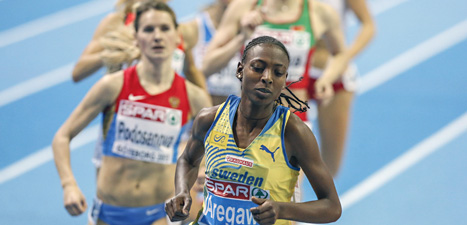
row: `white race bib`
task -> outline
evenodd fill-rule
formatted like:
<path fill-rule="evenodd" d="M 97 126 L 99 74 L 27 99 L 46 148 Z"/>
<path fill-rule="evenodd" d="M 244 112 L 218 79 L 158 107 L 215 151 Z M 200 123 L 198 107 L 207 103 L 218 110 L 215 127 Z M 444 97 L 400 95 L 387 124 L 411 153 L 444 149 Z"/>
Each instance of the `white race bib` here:
<path fill-rule="evenodd" d="M 177 109 L 170 108 L 125 100 L 121 100 L 116 120 L 116 125 L 115 140 L 112 149 L 112 153 L 131 159 L 151 162 L 165 164 L 170 164 L 174 163 L 174 146 L 181 131 L 182 119 L 182 111 Z"/>

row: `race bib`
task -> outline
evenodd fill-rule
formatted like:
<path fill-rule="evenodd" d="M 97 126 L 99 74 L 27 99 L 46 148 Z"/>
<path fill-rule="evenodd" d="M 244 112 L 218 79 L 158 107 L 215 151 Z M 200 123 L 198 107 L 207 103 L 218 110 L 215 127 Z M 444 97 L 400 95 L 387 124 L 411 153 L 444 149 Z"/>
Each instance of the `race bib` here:
<path fill-rule="evenodd" d="M 116 120 L 116 129 L 114 143 L 112 149 L 112 153 L 126 158 L 164 164 L 171 164 L 175 163 L 174 150 L 174 146 L 181 130 L 182 120 L 182 111 L 177 109 L 169 108 L 125 100 L 121 100 Z"/>
<path fill-rule="evenodd" d="M 297 81 L 304 75 L 308 59 L 309 52 L 311 47 L 310 43 L 311 39 L 311 34 L 305 31 L 295 30 L 273 29 L 262 26 L 258 26 L 253 34 L 252 39 L 261 36 L 271 36 L 282 42 L 287 49 L 289 53 L 290 59 L 290 65 L 289 63 L 287 82 L 293 82 Z"/>
<path fill-rule="evenodd" d="M 218 224 L 257 224 L 252 215 L 250 209 L 258 206 L 251 201 L 251 197 L 255 197 L 265 199 L 270 199 L 270 192 L 256 187 L 244 184 L 238 182 L 224 181 L 213 179 L 206 177 L 205 184 L 206 196 L 205 196 L 203 212 L 198 221 L 199 224 L 211 224 L 209 225 Z"/>

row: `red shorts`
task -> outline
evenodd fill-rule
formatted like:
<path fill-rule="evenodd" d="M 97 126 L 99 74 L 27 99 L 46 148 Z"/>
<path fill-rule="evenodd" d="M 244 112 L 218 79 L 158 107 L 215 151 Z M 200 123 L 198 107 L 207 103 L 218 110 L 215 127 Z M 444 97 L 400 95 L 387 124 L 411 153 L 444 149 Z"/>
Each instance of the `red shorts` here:
<path fill-rule="evenodd" d="M 308 90 L 307 88 L 308 92 L 309 99 L 317 99 L 314 97 L 315 93 L 315 87 L 314 85 L 317 79 L 313 78 L 310 78 L 309 81 Z M 333 88 L 335 93 L 341 90 L 345 90 L 344 85 L 341 81 L 340 81 L 333 83 Z"/>
<path fill-rule="evenodd" d="M 314 85 L 317 79 L 313 78 L 309 78 L 309 80 L 307 88 L 309 99 L 307 100 L 317 99 L 314 97 L 315 89 Z M 334 83 L 333 86 L 334 92 L 337 92 L 341 90 L 345 90 L 344 85 L 341 81 Z M 308 113 L 304 112 L 295 111 L 294 113 L 303 121 L 305 122 L 308 121 L 307 114 Z"/>
<path fill-rule="evenodd" d="M 292 85 L 289 84 L 293 83 L 287 81 L 285 85 L 291 85 L 288 87 L 290 88 L 295 89 L 305 89 L 307 88 L 309 84 L 310 78 L 307 74 L 306 76 L 302 76 L 302 80 L 292 84 Z"/>

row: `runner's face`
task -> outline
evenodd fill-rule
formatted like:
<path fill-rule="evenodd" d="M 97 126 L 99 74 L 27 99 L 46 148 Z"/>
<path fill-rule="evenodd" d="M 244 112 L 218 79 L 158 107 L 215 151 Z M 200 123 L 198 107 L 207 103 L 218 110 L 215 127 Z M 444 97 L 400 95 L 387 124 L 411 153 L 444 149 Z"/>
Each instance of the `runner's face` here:
<path fill-rule="evenodd" d="M 239 64 L 237 71 L 242 78 L 242 97 L 248 97 L 251 101 L 259 103 L 268 104 L 274 102 L 279 96 L 286 83 L 287 72 L 289 61 L 285 52 L 279 47 L 273 44 L 260 44 L 251 48 L 247 53 L 244 64 L 245 65 Z"/>
<path fill-rule="evenodd" d="M 143 13 L 139 20 L 139 28 L 135 35 L 138 46 L 141 50 L 142 55 L 150 59 L 167 59 L 171 57 L 180 40 L 180 38 L 174 24 L 171 16 L 168 12 L 155 10 L 152 9 Z"/>

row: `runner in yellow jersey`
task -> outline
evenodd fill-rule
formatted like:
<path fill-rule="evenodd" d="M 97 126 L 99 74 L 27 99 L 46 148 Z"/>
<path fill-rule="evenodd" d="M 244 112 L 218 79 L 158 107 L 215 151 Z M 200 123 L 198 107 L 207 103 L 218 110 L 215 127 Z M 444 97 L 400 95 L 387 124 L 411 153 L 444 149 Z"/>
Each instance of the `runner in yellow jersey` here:
<path fill-rule="evenodd" d="M 282 98 L 299 102 L 299 99 L 288 97 L 280 92 L 286 87 L 290 58 L 285 46 L 277 40 L 268 36 L 262 36 L 252 40 L 246 47 L 242 59 L 238 64 L 236 74 L 242 85 L 241 98 L 231 95 L 224 104 L 214 107 L 205 109 L 200 112 L 194 122 L 193 133 L 182 156 L 178 160 L 175 180 L 176 196 L 166 203 L 166 212 L 173 222 L 187 218 L 191 203 L 190 190 L 196 180 L 201 159 L 206 155 L 206 181 L 204 187 L 204 206 L 193 224 L 288 224 L 292 221 L 315 222 L 323 223 L 336 221 L 340 217 L 341 208 L 337 193 L 331 176 L 320 157 L 317 143 L 310 129 L 294 114 L 286 107 L 282 106 L 277 102 Z M 316 192 L 317 200 L 300 203 L 290 202 L 301 168 Z"/>

